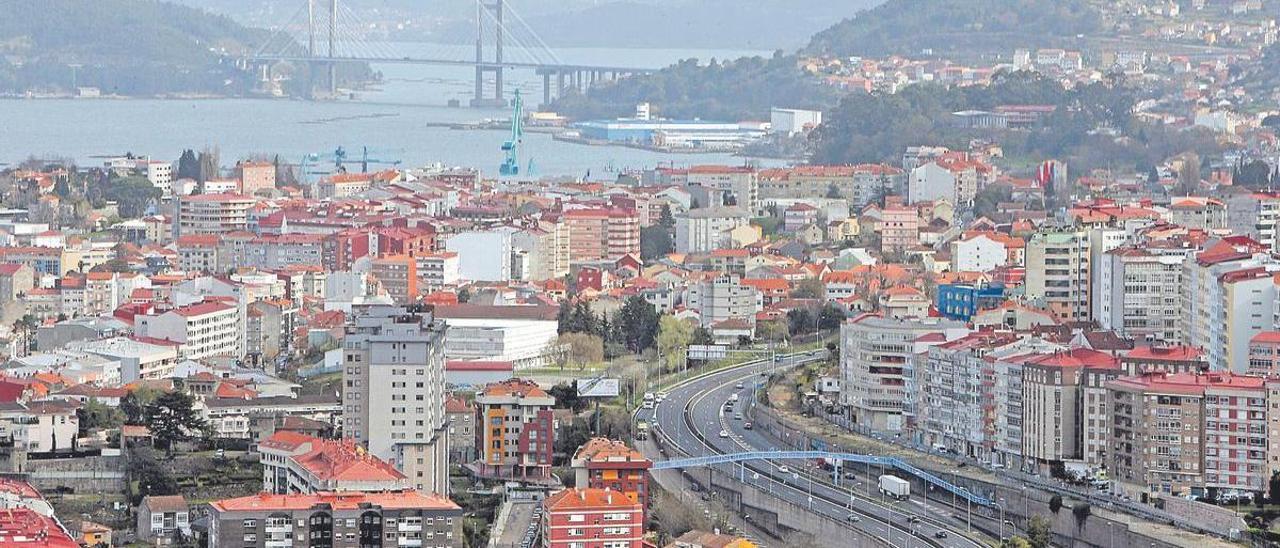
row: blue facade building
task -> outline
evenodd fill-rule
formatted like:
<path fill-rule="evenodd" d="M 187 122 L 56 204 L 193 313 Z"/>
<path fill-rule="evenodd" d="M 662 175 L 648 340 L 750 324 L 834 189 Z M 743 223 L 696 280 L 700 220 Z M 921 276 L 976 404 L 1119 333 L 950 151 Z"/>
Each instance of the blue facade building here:
<path fill-rule="evenodd" d="M 937 286 L 936 309 L 946 318 L 965 321 L 971 321 L 978 311 L 997 307 L 1004 302 L 1006 295 L 1006 290 L 1004 286 L 999 284 L 981 285 L 967 284 L 945 284 Z"/>

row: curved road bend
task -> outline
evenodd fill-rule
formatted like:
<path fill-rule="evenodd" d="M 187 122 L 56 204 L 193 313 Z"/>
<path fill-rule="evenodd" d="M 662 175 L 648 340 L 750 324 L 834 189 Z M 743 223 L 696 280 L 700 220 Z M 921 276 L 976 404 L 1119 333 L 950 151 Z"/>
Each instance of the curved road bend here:
<path fill-rule="evenodd" d="M 825 473 L 810 473 L 805 470 L 813 463 L 802 462 L 747 461 L 734 467 L 746 467 L 739 474 L 773 495 L 798 506 L 809 506 L 814 512 L 831 517 L 901 548 L 947 547 L 952 548 L 972 548 L 985 545 L 963 535 L 964 526 L 940 521 L 937 516 L 948 516 L 948 511 L 919 502 L 919 496 L 902 503 L 881 503 L 876 493 L 868 497 L 862 487 L 854 489 L 833 485 Z M 764 380 L 762 373 L 775 365 L 764 361 L 757 361 L 701 377 L 672 389 L 655 410 L 641 410 L 637 418 L 650 420 L 672 445 L 691 456 L 786 449 L 760 431 L 745 429 L 745 420 L 735 418 L 752 399 L 756 385 Z M 824 359 L 825 350 L 782 357 L 778 367 L 787 368 Z M 739 393 L 739 403 L 733 412 L 725 413 L 723 405 L 733 393 Z M 863 487 L 874 489 L 875 476 L 863 479 Z M 788 473 L 778 472 L 778 466 L 790 467 Z M 721 430 L 728 434 L 727 438 L 719 437 Z M 944 537 L 938 538 L 939 531 L 945 531 Z"/>

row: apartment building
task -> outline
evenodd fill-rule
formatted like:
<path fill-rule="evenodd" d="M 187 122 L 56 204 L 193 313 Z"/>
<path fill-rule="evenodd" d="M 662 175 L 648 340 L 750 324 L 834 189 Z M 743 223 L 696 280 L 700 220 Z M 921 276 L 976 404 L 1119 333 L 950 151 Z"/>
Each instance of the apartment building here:
<path fill-rule="evenodd" d="M 1266 300 L 1266 292 L 1274 292 L 1273 282 L 1268 289 L 1263 273 L 1280 267 L 1277 262 L 1260 243 L 1244 236 L 1233 236 L 1206 243 L 1202 251 L 1186 261 L 1183 273 L 1182 301 L 1183 305 L 1182 323 L 1183 343 L 1204 349 L 1211 369 L 1244 372 L 1248 365 L 1248 341 L 1259 332 L 1270 329 L 1263 324 L 1274 322 L 1274 300 Z"/>
<path fill-rule="evenodd" d="M 455 396 L 451 396 L 446 399 L 446 414 L 448 423 L 450 463 L 467 463 L 476 459 L 476 413 L 473 405 L 461 398 Z"/>
<path fill-rule="evenodd" d="M 1033 357 L 1022 364 L 1022 453 L 1026 462 L 1046 471 L 1057 462 L 1080 459 L 1083 453 L 1084 425 L 1085 412 L 1081 407 L 1086 369 L 1120 373 L 1119 360 L 1107 353 L 1083 348 L 1074 348 Z"/>
<path fill-rule="evenodd" d="M 580 489 L 590 488 L 607 489 L 623 494 L 632 502 L 640 504 L 642 510 L 647 511 L 650 499 L 648 471 L 652 464 L 640 451 L 627 446 L 625 442 L 597 437 L 589 440 L 576 451 L 571 460 L 571 465 L 575 474 L 575 486 Z"/>
<path fill-rule="evenodd" d="M 876 228 L 881 237 L 881 248 L 886 251 L 901 251 L 920 244 L 919 226 L 920 222 L 918 213 L 915 208 L 897 205 L 885 207 L 880 213 L 880 219 L 876 224 Z"/>
<path fill-rule="evenodd" d="M 174 233 L 175 238 L 188 234 L 220 234 L 246 230 L 248 226 L 248 212 L 258 201 L 254 198 L 238 194 L 203 194 L 179 197 L 178 210 L 175 218 Z"/>
<path fill-rule="evenodd" d="M 344 434 L 363 444 L 370 454 L 390 463 L 409 478 L 410 485 L 421 491 L 448 494 L 447 435 L 444 408 L 444 341 L 446 325 L 428 314 L 411 313 L 402 308 L 389 306 L 368 306 L 355 309 L 347 325 L 343 348 L 343 380 Z"/>
<path fill-rule="evenodd" d="M 352 440 L 337 440 L 323 439 L 291 431 L 277 431 L 257 445 L 263 470 L 263 492 L 278 494 L 302 493 L 308 494 L 326 491 L 350 492 L 354 491 L 375 492 L 404 490 L 409 488 L 408 479 L 391 465 L 359 449 Z"/>
<path fill-rule="evenodd" d="M 1267 377 L 1280 377 L 1280 331 L 1266 331 L 1256 334 L 1250 339 L 1248 351 L 1249 363 L 1246 374 Z M 1275 435 L 1280 436 L 1280 431 Z"/>
<path fill-rule="evenodd" d="M 853 208 L 861 208 L 880 196 L 893 194 L 903 188 L 905 180 L 905 172 L 897 167 L 878 164 L 861 164 L 857 165 L 817 165 L 761 170 L 758 191 L 762 199 L 796 199 L 828 196 L 832 189 Z"/>
<path fill-rule="evenodd" d="M 574 209 L 565 212 L 562 221 L 567 225 L 570 244 L 569 256 L 570 262 L 582 262 L 606 259 L 616 259 L 628 254 L 639 254 L 639 240 L 640 228 L 637 210 L 617 207 L 611 208 Z"/>
<path fill-rule="evenodd" d="M 420 296 L 418 282 L 417 262 L 414 258 L 406 255 L 397 255 L 393 256 L 383 256 L 372 260 L 370 264 L 370 276 L 379 282 L 382 288 L 392 300 L 396 304 L 404 306 L 416 302 Z"/>
<path fill-rule="evenodd" d="M 911 370 L 913 356 L 930 346 L 959 338 L 968 332 L 963 323 L 937 318 L 907 319 L 891 319 L 872 314 L 864 314 L 842 325 L 840 334 L 841 354 L 841 403 L 859 425 L 881 431 L 901 432 L 906 426 L 905 408 L 908 399 L 907 382 L 914 376 Z"/>
<path fill-rule="evenodd" d="M 557 492 L 543 501 L 542 530 L 543 548 L 641 548 L 644 544 L 644 522 L 642 505 L 617 492 L 607 489 L 588 488 L 584 489 L 572 488 Z"/>
<path fill-rule="evenodd" d="M 335 548 L 398 547 L 438 547 L 461 548 L 465 545 L 462 509 L 446 497 L 411 491 L 373 493 L 355 492 L 327 492 L 311 494 L 261 494 L 215 501 L 208 504 L 209 520 L 208 538 L 210 548 L 272 548 L 302 544 Z"/>
<path fill-rule="evenodd" d="M 750 214 L 740 207 L 726 206 L 694 209 L 676 216 L 675 235 L 675 250 L 679 253 L 706 253 L 722 248 L 733 247 L 731 231 L 736 228 L 750 224 Z"/>
<path fill-rule="evenodd" d="M 929 347 L 925 352 L 915 356 L 914 379 L 916 390 L 908 390 L 908 398 L 920 401 L 909 407 L 913 414 L 909 414 L 907 423 L 922 436 L 922 442 L 931 447 L 943 447 L 955 453 L 990 463 L 990 454 L 994 448 L 995 410 L 991 405 L 995 374 L 992 362 L 986 359 L 987 355 L 1012 345 L 1018 341 L 1018 336 L 1009 332 L 979 332 Z"/>
<path fill-rule="evenodd" d="M 1232 234 L 1247 236 L 1258 242 L 1266 249 L 1273 252 L 1280 252 L 1277 236 L 1277 223 L 1280 218 L 1280 193 L 1272 192 L 1249 192 L 1228 197 L 1225 201 L 1227 212 L 1226 226 L 1230 229 Z"/>
<path fill-rule="evenodd" d="M 453 252 L 444 251 L 420 256 L 416 258 L 417 263 L 418 283 L 419 289 L 425 294 L 456 286 L 460 281 L 460 272 L 458 254 Z"/>
<path fill-rule="evenodd" d="M 1137 345 L 1131 350 L 1123 354 L 1120 358 L 1122 368 L 1125 376 L 1133 376 L 1156 372 L 1175 373 L 1196 373 L 1208 371 L 1208 365 L 1203 351 L 1198 348 L 1179 344 L 1175 345 L 1155 344 L 1153 345 Z"/>
<path fill-rule="evenodd" d="M 1068 228 L 1039 232 L 1031 236 L 1027 246 L 1025 294 L 1027 298 L 1042 301 L 1060 322 L 1085 322 L 1090 320 L 1090 248 L 1088 231 Z"/>
<path fill-rule="evenodd" d="M 1269 478 L 1267 426 L 1267 400 L 1269 396 L 1264 379 L 1222 372 L 1202 374 L 1188 373 L 1156 373 L 1118 379 L 1107 384 L 1113 416 L 1110 463 L 1113 478 L 1151 492 L 1203 495 L 1210 486 L 1224 491 L 1255 492 L 1265 488 L 1264 478 Z"/>
<path fill-rule="evenodd" d="M 722 205 L 735 205 L 753 213 L 758 212 L 761 207 L 759 200 L 759 173 L 755 168 L 735 166 L 703 165 L 690 167 L 686 170 L 674 170 L 681 174 L 673 176 L 672 185 L 682 181 L 684 185 L 704 207 L 712 207 Z"/>
<path fill-rule="evenodd" d="M 492 477 L 545 479 L 550 478 L 555 429 L 552 414 L 555 399 L 531 381 L 516 378 L 501 382 L 489 384 L 476 397 L 477 445 L 480 459 L 477 463 L 479 474 Z"/>
<path fill-rule="evenodd" d="M 1222 201 L 1212 198 L 1198 196 L 1172 197 L 1168 210 L 1169 221 L 1174 224 L 1191 229 L 1202 230 L 1208 232 L 1224 228 L 1228 225 L 1227 216 L 1227 207 Z"/>
<path fill-rule="evenodd" d="M 219 300 L 209 299 L 200 302 L 150 314 L 135 315 L 135 332 L 138 336 L 178 343 L 178 352 L 183 359 L 200 360 L 218 356 L 238 358 L 245 354 L 241 344 L 244 325 L 237 306 Z"/>
<path fill-rule="evenodd" d="M 1189 249 L 1181 247 L 1170 248 L 1147 245 L 1132 245 L 1117 248 L 1104 253 L 1100 261 L 1093 265 L 1093 317 L 1103 329 L 1115 330 L 1120 335 L 1140 341 L 1177 342 L 1182 340 L 1181 323 L 1182 301 L 1182 273 Z"/>
<path fill-rule="evenodd" d="M 241 192 L 246 195 L 253 196 L 262 191 L 274 190 L 276 183 L 276 167 L 272 162 L 260 161 L 243 161 L 236 164 L 236 168 L 238 172 Z"/>
<path fill-rule="evenodd" d="M 699 314 L 699 321 L 703 327 L 709 327 L 717 323 L 732 319 L 745 321 L 750 325 L 754 325 L 755 313 L 759 310 L 761 299 L 757 289 L 743 283 L 740 276 L 726 274 L 690 283 L 687 289 L 685 300 L 686 308 Z"/>

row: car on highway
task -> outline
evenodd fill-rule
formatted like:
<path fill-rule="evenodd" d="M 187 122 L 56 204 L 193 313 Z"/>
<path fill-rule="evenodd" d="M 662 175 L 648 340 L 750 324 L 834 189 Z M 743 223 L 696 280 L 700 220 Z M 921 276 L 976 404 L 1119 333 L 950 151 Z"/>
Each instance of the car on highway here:
<path fill-rule="evenodd" d="M 735 389 L 739 389 L 738 390 L 744 389 L 744 384 L 743 382 L 739 382 L 735 385 Z"/>
<path fill-rule="evenodd" d="M 751 422 L 745 422 L 744 425 L 744 429 L 748 430 L 752 430 L 753 426 Z"/>
<path fill-rule="evenodd" d="M 907 522 L 912 524 L 921 522 L 921 518 L 918 516 L 914 516 L 914 515 L 908 517 Z"/>
<path fill-rule="evenodd" d="M 743 420 L 743 418 L 744 418 L 742 413 L 736 413 L 734 417 L 735 420 Z"/>
<path fill-rule="evenodd" d="M 785 465 L 783 465 L 778 467 L 777 472 L 785 474 L 790 472 L 789 467 Z"/>
<path fill-rule="evenodd" d="M 853 523 L 857 523 L 861 521 L 861 518 L 855 514 L 848 514 L 846 518 L 846 520 Z"/>
<path fill-rule="evenodd" d="M 722 438 L 727 438 L 729 437 L 729 433 L 725 430 L 721 430 L 719 433 L 719 437 Z"/>
<path fill-rule="evenodd" d="M 934 538 L 939 539 L 943 539 L 947 538 L 948 534 L 946 530 L 940 530 L 936 532 L 935 531 Z"/>

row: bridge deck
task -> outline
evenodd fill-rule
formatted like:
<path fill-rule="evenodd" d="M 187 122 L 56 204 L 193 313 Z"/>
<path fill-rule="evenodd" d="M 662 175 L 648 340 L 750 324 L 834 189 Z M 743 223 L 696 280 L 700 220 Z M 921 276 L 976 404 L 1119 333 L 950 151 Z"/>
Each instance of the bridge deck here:
<path fill-rule="evenodd" d="M 506 61 L 499 63 L 488 61 L 479 62 L 472 60 L 399 58 L 361 57 L 316 57 L 285 55 L 252 55 L 245 58 L 249 60 L 301 62 L 356 62 L 402 64 L 411 64 L 478 67 L 487 69 L 506 68 L 527 68 L 550 72 L 564 72 L 585 71 L 625 73 L 634 74 L 647 74 L 657 71 L 651 68 L 574 64 L 548 64 L 532 62 Z"/>

